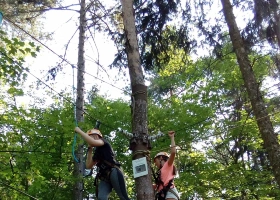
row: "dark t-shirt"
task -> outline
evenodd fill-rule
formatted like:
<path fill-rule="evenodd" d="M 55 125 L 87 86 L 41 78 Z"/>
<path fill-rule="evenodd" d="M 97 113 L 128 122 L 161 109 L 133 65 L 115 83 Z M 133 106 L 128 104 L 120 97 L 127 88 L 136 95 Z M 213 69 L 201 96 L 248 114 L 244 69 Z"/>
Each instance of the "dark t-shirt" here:
<path fill-rule="evenodd" d="M 94 161 L 98 161 L 99 162 L 95 165 L 98 167 L 100 167 L 101 164 L 105 164 L 101 162 L 103 161 L 101 160 L 105 160 L 114 165 L 120 165 L 115 159 L 115 154 L 111 146 L 105 139 L 101 138 L 101 139 L 104 143 L 104 145 L 102 146 L 96 147 L 95 150 L 94 154 L 92 158 Z"/>

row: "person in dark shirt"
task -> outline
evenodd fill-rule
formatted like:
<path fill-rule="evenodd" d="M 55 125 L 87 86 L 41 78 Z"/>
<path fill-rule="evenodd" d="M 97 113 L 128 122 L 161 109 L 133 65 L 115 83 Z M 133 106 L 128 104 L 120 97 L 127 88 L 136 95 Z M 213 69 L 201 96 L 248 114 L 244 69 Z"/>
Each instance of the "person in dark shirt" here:
<path fill-rule="evenodd" d="M 113 188 L 121 200 L 130 200 L 127 194 L 126 186 L 123 173 L 120 167 L 120 165 L 115 159 L 115 155 L 113 150 L 110 144 L 103 137 L 101 133 L 98 129 L 94 129 L 87 131 L 87 133 L 83 132 L 79 127 L 75 127 L 75 131 L 82 136 L 82 137 L 88 144 L 88 150 L 86 162 L 86 168 L 90 170 L 93 166 L 97 166 L 97 170 L 96 181 L 100 180 L 98 185 L 97 183 L 95 187 L 99 187 L 96 193 L 98 200 L 107 200 Z M 92 148 L 95 149 L 93 154 Z"/>

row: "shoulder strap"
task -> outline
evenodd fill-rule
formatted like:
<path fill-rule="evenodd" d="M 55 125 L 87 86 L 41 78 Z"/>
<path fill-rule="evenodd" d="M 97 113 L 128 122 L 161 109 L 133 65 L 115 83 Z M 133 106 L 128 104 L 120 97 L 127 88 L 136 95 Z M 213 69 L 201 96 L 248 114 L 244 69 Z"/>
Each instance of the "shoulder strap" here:
<path fill-rule="evenodd" d="M 162 180 L 161 179 L 161 169 L 159 169 L 156 174 L 155 177 L 155 181 L 158 189 L 159 185 L 162 185 L 164 188 L 164 184 Z"/>
<path fill-rule="evenodd" d="M 168 184 L 164 187 L 167 188 L 169 190 L 174 180 L 174 178 L 170 180 L 169 180 Z"/>

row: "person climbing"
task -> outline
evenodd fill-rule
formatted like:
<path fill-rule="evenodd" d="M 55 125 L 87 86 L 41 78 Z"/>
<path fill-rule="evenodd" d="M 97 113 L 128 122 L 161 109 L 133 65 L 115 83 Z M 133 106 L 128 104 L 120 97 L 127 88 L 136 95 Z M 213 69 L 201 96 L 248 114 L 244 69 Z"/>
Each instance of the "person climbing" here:
<path fill-rule="evenodd" d="M 86 163 L 86 168 L 91 170 L 93 166 L 97 165 L 97 174 L 95 178 L 96 194 L 98 200 L 107 200 L 113 188 L 121 200 L 130 200 L 127 194 L 126 186 L 123 173 L 120 167 L 120 163 L 116 161 L 114 152 L 110 144 L 103 137 L 101 133 L 98 129 L 91 129 L 86 133 L 82 131 L 79 127 L 75 127 L 75 131 L 86 141 L 88 145 L 88 149 Z M 93 148 L 95 149 L 93 155 Z"/>
<path fill-rule="evenodd" d="M 154 163 L 158 170 L 155 177 L 155 184 L 153 185 L 156 192 L 156 200 L 179 200 L 179 194 L 175 186 L 174 182 L 174 178 L 176 174 L 176 169 L 174 165 L 174 163 L 176 152 L 176 148 L 174 136 L 175 136 L 175 131 L 169 131 L 168 134 L 171 140 L 170 155 L 166 152 L 158 152 L 154 158 Z"/>

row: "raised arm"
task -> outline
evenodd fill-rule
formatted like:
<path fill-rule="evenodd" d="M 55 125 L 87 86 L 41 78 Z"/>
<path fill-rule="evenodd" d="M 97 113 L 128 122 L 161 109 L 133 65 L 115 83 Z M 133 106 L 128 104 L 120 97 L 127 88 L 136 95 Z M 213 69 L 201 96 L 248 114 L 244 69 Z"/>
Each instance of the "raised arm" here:
<path fill-rule="evenodd" d="M 82 131 L 79 127 L 75 127 L 75 131 L 79 134 L 80 134 L 83 139 L 87 142 L 89 146 L 94 147 L 103 146 L 104 144 L 103 140 L 96 140 L 88 135 L 88 134 Z"/>
<path fill-rule="evenodd" d="M 174 136 L 175 136 L 175 131 L 169 131 L 168 134 L 171 140 L 170 155 L 169 159 L 168 160 L 168 165 L 172 165 L 175 159 L 176 153 L 176 148 Z"/>

